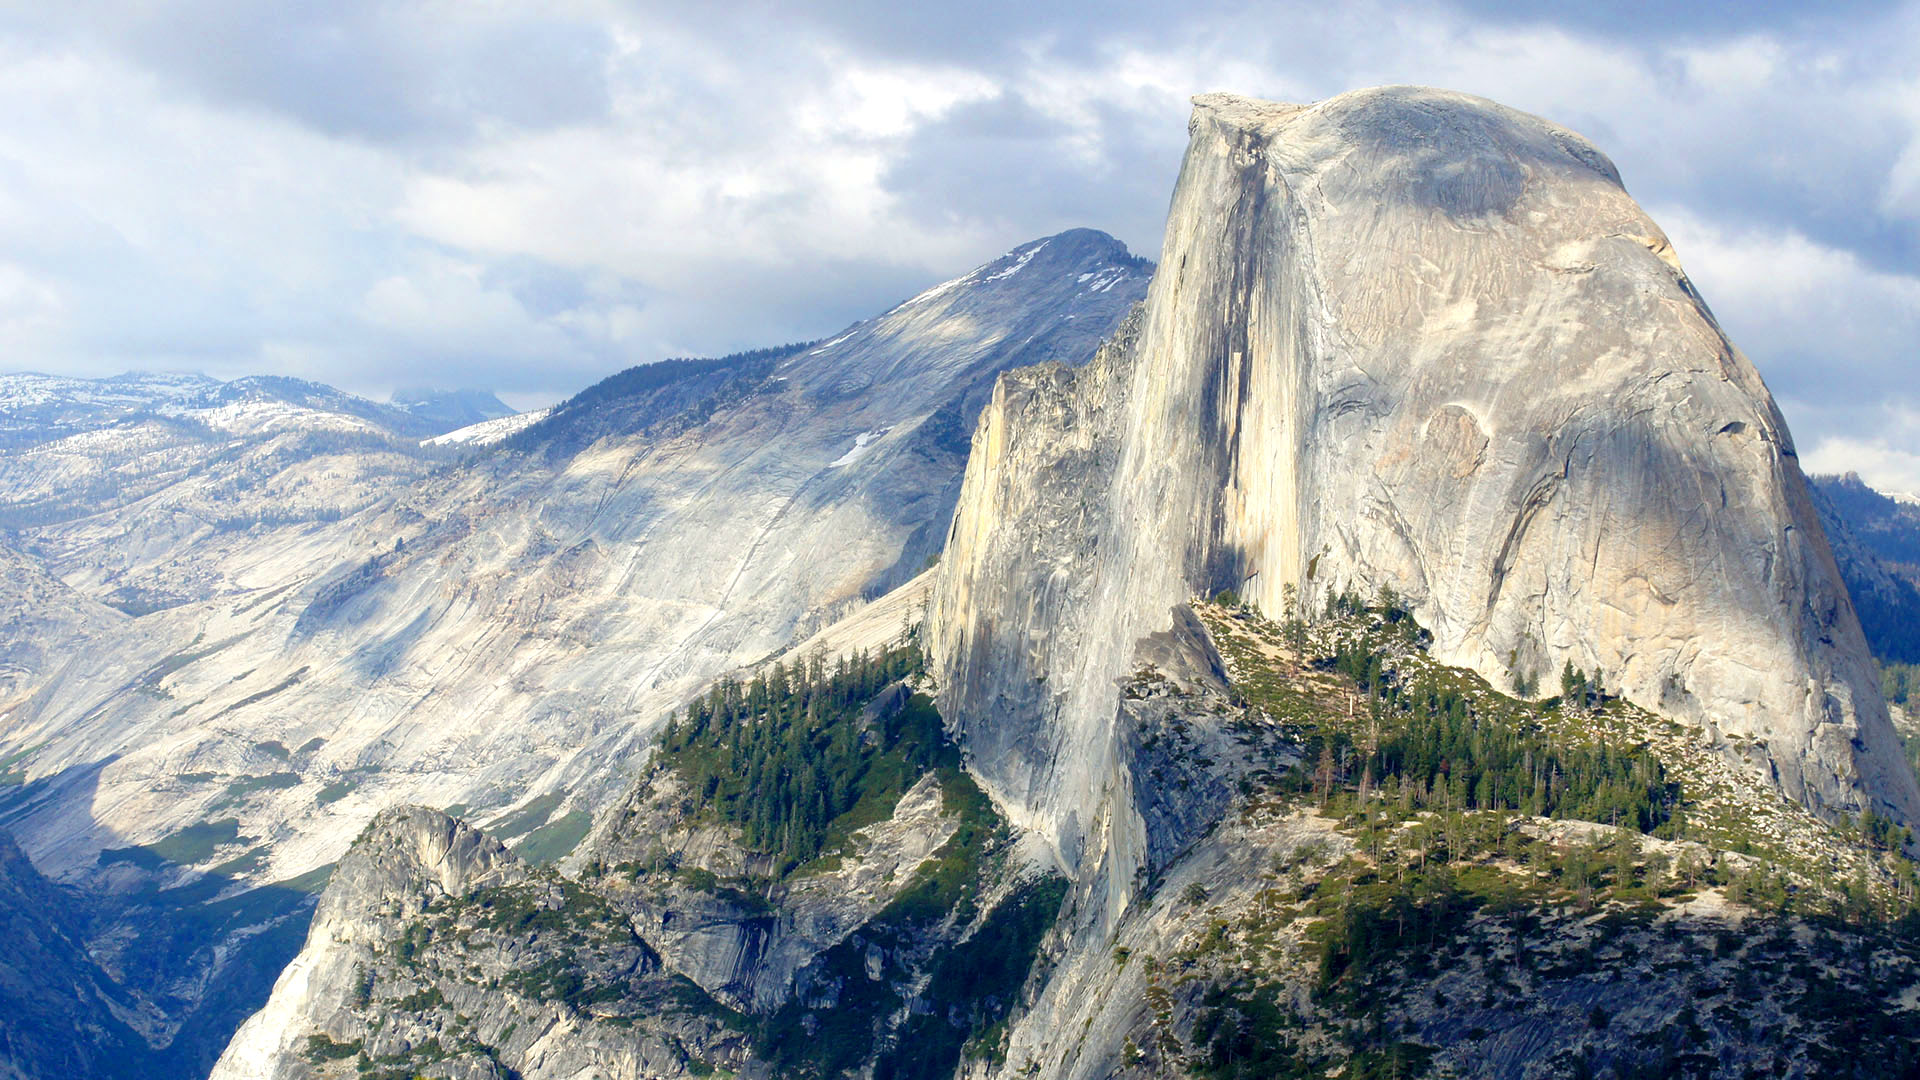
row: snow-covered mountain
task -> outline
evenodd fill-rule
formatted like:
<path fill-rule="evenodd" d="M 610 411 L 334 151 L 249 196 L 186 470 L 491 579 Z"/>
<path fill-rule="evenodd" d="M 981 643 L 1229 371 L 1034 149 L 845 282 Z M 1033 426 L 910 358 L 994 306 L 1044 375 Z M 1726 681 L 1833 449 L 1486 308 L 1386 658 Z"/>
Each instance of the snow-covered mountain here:
<path fill-rule="evenodd" d="M 482 420 L 422 441 L 424 446 L 449 446 L 462 445 L 476 447 L 490 446 L 509 438 L 546 418 L 551 410 L 543 408 Z"/>
<path fill-rule="evenodd" d="M 404 412 L 316 383 L 280 377 L 253 377 L 222 383 L 197 377 L 123 378 L 96 381 L 8 375 L 0 380 L 21 410 L 3 414 L 13 442 L 0 450 L 0 526 L 13 530 L 11 544 L 87 595 L 135 614 L 244 589 L 229 565 L 233 553 L 289 536 L 284 526 L 314 526 L 340 520 L 368 506 L 384 492 L 426 474 L 433 460 L 417 443 L 431 429 Z"/>

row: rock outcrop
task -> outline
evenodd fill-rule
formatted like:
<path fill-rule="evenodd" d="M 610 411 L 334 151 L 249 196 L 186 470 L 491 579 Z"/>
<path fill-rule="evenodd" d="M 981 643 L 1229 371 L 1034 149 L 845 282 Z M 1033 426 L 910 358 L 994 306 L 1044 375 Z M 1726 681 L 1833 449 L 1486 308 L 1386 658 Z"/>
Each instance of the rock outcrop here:
<path fill-rule="evenodd" d="M 1136 641 L 1170 627 L 1175 604 L 1230 588 L 1271 614 L 1318 611 L 1335 594 L 1394 589 L 1433 633 L 1435 655 L 1507 685 L 1552 684 L 1564 664 L 1603 674 L 1608 688 L 1725 741 L 1787 794 L 1831 817 L 1874 809 L 1915 821 L 1920 799 L 1893 737 L 1857 620 L 1821 531 L 1785 425 L 1754 368 L 1727 340 L 1661 232 L 1629 197 L 1610 161 L 1580 136 L 1538 118 L 1458 93 L 1398 87 L 1352 92 L 1309 107 L 1217 95 L 1198 97 L 1158 272 L 1143 310 L 1088 369 L 1015 372 L 1002 379 L 980 425 L 929 618 L 946 713 L 964 732 L 983 780 L 1075 866 L 1110 793 L 1125 788 L 1114 737 L 1117 680 L 1134 666 Z M 1121 876 L 1147 856 L 1136 815 L 1119 808 L 1102 830 Z"/>
<path fill-rule="evenodd" d="M 829 850 L 801 865 L 748 842 L 740 817 L 719 804 L 740 797 L 766 813 L 785 781 L 718 796 L 700 780 L 695 759 L 727 742 L 690 754 L 686 744 L 656 756 L 565 869 L 531 867 L 500 844 L 436 811 L 408 808 L 380 814 L 342 862 L 324 896 L 306 947 L 277 985 L 268 1006 L 245 1024 L 214 1073 L 217 1080 L 427 1075 L 482 1080 L 735 1075 L 750 1078 L 952 1074 L 966 1042 L 1007 1018 L 1066 887 L 1023 860 L 985 798 L 953 765 L 957 757 L 923 698 L 898 681 L 853 683 L 844 675 L 809 707 L 817 766 L 841 788 L 847 810 Z"/>
<path fill-rule="evenodd" d="M 526 878 L 528 868 L 500 843 L 439 812 L 419 807 L 399 807 L 377 816 L 335 872 L 314 919 L 306 947 L 281 976 L 266 1007 L 242 1024 L 212 1077 L 251 1078 L 275 1075 L 282 1059 L 297 1058 L 315 1024 L 347 1010 L 362 992 L 360 981 L 392 938 L 391 930 L 444 897 L 462 898 L 481 887 L 517 884 Z"/>

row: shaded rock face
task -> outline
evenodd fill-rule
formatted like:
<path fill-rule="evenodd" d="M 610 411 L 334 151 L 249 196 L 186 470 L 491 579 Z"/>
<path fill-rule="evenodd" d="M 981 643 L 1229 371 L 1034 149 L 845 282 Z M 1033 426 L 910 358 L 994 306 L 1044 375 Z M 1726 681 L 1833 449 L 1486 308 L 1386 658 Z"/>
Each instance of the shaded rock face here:
<path fill-rule="evenodd" d="M 1810 492 L 1873 654 L 1881 661 L 1920 663 L 1920 505 L 1902 502 L 1867 487 L 1854 473 L 1841 477 L 1810 477 Z"/>
<path fill-rule="evenodd" d="M 0 1014 L 5 1032 L 0 1037 L 0 1077 L 79 1076 L 115 1077 L 140 1075 L 146 1047 L 135 1027 L 151 1020 L 86 954 L 83 929 L 69 898 L 40 876 L 7 833 L 0 832 Z"/>
<path fill-rule="evenodd" d="M 1310 613 L 1339 591 L 1397 590 L 1435 636 L 1435 654 L 1507 685 L 1526 675 L 1550 685 L 1564 662 L 1603 674 L 1609 689 L 1722 737 L 1740 737 L 1783 792 L 1829 815 L 1875 807 L 1913 821 L 1920 799 L 1891 734 L 1859 625 L 1833 563 L 1783 422 L 1755 370 L 1722 334 L 1661 233 L 1628 196 L 1608 159 L 1571 131 L 1477 98 L 1405 87 L 1352 92 L 1308 108 L 1213 94 L 1198 98 L 1162 257 L 1144 309 L 1088 370 L 1010 373 L 983 416 L 931 611 L 930 638 L 945 689 L 941 708 L 966 732 L 982 777 L 1075 863 L 1104 793 L 1114 790 L 1116 680 L 1132 668 L 1137 640 L 1168 628 L 1174 604 L 1230 587 L 1277 617 L 1291 600 Z"/>

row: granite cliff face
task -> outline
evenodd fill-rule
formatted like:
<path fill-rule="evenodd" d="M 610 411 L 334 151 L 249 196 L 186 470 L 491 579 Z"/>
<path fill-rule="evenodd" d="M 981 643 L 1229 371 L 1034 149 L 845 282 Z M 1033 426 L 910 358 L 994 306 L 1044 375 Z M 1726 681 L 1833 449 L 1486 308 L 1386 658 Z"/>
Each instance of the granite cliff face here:
<path fill-rule="evenodd" d="M 785 655 L 795 666 L 702 693 L 557 873 L 505 861 L 502 882 L 458 888 L 404 837 L 473 835 L 425 811 L 384 816 L 342 865 L 307 948 L 223 1059 L 218 1077 L 579 1076 L 1199 1078 L 1353 1075 L 1898 1075 L 1898 1049 L 1920 1043 L 1920 946 L 1880 911 L 1913 910 L 1899 833 L 1838 818 L 1863 806 L 1908 815 L 1915 798 L 1780 418 L 1603 158 L 1576 136 L 1481 100 L 1390 88 L 1303 107 L 1200 98 L 1159 275 L 1090 363 L 1040 363 L 1001 374 L 981 410 L 941 563 Z M 1605 692 L 1505 693 L 1570 664 L 1604 674 Z M 931 681 L 908 634 L 924 596 Z M 1198 601 L 1226 589 L 1282 615 Z M 879 648 L 884 676 L 831 658 Z M 1021 272 L 1025 251 L 980 278 Z M 826 841 L 793 846 L 824 819 Z"/>
<path fill-rule="evenodd" d="M 1160 267 L 1141 315 L 1086 371 L 1019 372 L 1003 380 L 981 423 L 929 621 L 947 712 L 965 733 L 984 781 L 1076 863 L 1097 819 L 1123 870 L 1145 859 L 1134 815 L 1101 802 L 1126 782 L 1114 754 L 1115 682 L 1132 668 L 1136 641 L 1169 627 L 1174 604 L 1230 588 L 1268 612 L 1318 612 L 1334 594 L 1394 589 L 1433 633 L 1435 654 L 1505 685 L 1554 682 L 1564 663 L 1603 675 L 1610 690 L 1702 729 L 1793 798 L 1832 816 L 1873 808 L 1915 821 L 1920 799 L 1895 743 L 1857 620 L 1834 566 L 1784 425 L 1758 374 L 1722 333 L 1661 232 L 1627 195 L 1610 161 L 1579 136 L 1542 120 L 1466 95 L 1405 87 L 1357 91 L 1306 108 L 1214 94 L 1197 98 Z"/>
<path fill-rule="evenodd" d="M 244 1024 L 213 1075 L 254 1078 L 273 1075 L 277 1059 L 300 1048 L 291 1044 L 296 1033 L 304 1039 L 310 1025 L 309 1017 L 347 1008 L 362 993 L 359 983 L 378 949 L 391 943 L 383 928 L 417 915 L 439 899 L 466 896 L 482 888 L 517 885 L 527 880 L 528 868 L 498 841 L 444 815 L 420 807 L 400 807 L 378 816 L 337 868 L 311 926 L 305 949 L 280 977 L 273 1000 Z"/>

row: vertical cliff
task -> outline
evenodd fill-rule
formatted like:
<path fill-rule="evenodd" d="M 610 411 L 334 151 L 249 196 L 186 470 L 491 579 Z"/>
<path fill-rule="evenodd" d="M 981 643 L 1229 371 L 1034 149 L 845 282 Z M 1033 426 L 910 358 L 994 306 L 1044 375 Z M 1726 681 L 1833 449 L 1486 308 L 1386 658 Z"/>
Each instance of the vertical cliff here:
<path fill-rule="evenodd" d="M 1829 816 L 1874 807 L 1912 821 L 1920 804 L 1876 690 L 1870 657 L 1811 504 L 1787 429 L 1755 369 L 1726 339 L 1658 228 L 1628 196 L 1612 163 L 1581 137 L 1538 118 L 1458 93 L 1398 87 L 1352 92 L 1306 108 L 1214 94 L 1197 98 L 1159 269 L 1144 305 L 1091 368 L 1009 373 L 982 417 L 929 619 L 948 714 L 967 736 L 979 775 L 1076 865 L 1097 831 L 1122 874 L 1145 859 L 1138 814 L 1102 800 L 1134 783 L 1114 757 L 1117 681 L 1135 665 L 1136 642 L 1172 626 L 1174 604 L 1230 587 L 1276 617 L 1293 597 L 1309 613 L 1338 591 L 1396 589 L 1434 635 L 1434 654 L 1505 685 L 1553 682 L 1563 663 L 1600 673 L 1611 690 L 1699 729 L 1794 798 Z"/>

